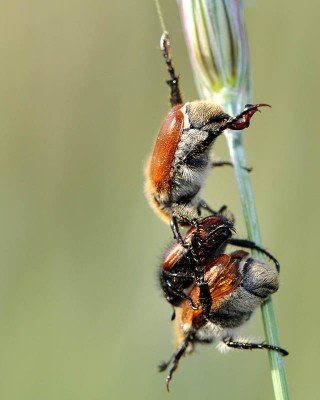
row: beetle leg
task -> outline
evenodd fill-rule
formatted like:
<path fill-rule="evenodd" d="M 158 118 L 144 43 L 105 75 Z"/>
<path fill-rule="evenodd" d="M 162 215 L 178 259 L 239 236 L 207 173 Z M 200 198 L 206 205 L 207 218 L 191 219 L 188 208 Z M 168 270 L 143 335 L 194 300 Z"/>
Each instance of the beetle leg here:
<path fill-rule="evenodd" d="M 170 222 L 170 226 L 172 230 L 174 238 L 177 242 L 178 243 L 185 247 L 186 247 L 181 235 L 177 219 L 175 216 L 173 216 Z"/>
<path fill-rule="evenodd" d="M 214 161 L 211 163 L 211 167 L 212 167 L 229 166 L 234 167 L 233 163 L 229 161 Z M 252 171 L 252 167 L 249 168 L 245 167 L 240 167 L 243 169 L 247 171 L 247 172 L 251 172 Z"/>
<path fill-rule="evenodd" d="M 172 355 L 168 361 L 169 362 L 163 362 L 158 366 L 159 370 L 159 372 L 163 372 L 167 369 L 171 362 L 173 362 L 173 366 L 172 367 L 169 371 L 168 375 L 166 379 L 166 385 L 168 393 L 169 391 L 169 386 L 172 379 L 172 376 L 174 372 L 178 367 L 180 359 L 184 354 L 189 344 L 190 339 L 188 335 L 182 342 L 179 347 L 177 351 Z"/>
<path fill-rule="evenodd" d="M 228 241 L 229 244 L 234 245 L 245 248 L 256 250 L 261 253 L 265 255 L 274 262 L 275 265 L 278 272 L 280 271 L 280 264 L 276 258 L 266 250 L 257 245 L 252 241 L 251 241 L 244 239 L 231 238 Z"/>
<path fill-rule="evenodd" d="M 249 127 L 251 117 L 256 113 L 254 112 L 260 111 L 258 107 L 266 106 L 271 107 L 270 105 L 263 103 L 259 104 L 251 105 L 253 104 L 247 104 L 242 112 L 236 116 L 227 121 L 220 129 L 220 131 L 222 131 L 226 129 L 239 130 L 245 129 L 245 128 Z"/>
<path fill-rule="evenodd" d="M 210 290 L 208 283 L 204 277 L 204 271 L 202 263 L 199 255 L 198 246 L 198 233 L 193 233 L 191 239 L 191 245 L 190 250 L 192 255 L 195 262 L 195 269 L 196 283 L 200 290 L 199 296 L 199 300 L 202 309 L 205 315 L 207 316 L 211 309 L 212 301 Z"/>
<path fill-rule="evenodd" d="M 282 356 L 286 356 L 289 354 L 288 351 L 278 346 L 276 346 L 264 343 L 256 343 L 240 342 L 234 341 L 230 338 L 226 338 L 222 340 L 227 346 L 232 348 L 249 350 L 258 349 L 265 349 L 279 352 Z"/>
<path fill-rule="evenodd" d="M 170 54 L 170 38 L 168 32 L 164 32 L 160 40 L 160 45 L 161 51 L 166 63 L 171 80 L 167 80 L 167 83 L 170 87 L 171 92 L 170 97 L 170 102 L 172 106 L 178 105 L 183 103 L 179 86 L 179 76 L 176 76 L 172 61 L 172 58 Z"/>
<path fill-rule="evenodd" d="M 199 209 L 204 209 L 208 211 L 213 215 L 222 214 L 225 210 L 226 212 L 227 206 L 225 205 L 221 206 L 218 211 L 213 210 L 204 200 L 201 200 L 199 206 L 198 205 Z"/>

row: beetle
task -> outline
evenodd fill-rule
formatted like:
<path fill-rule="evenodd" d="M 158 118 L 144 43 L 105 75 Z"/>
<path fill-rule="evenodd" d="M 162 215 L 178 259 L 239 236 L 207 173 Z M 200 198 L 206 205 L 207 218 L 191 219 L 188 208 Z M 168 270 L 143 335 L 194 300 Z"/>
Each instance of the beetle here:
<path fill-rule="evenodd" d="M 251 317 L 256 308 L 270 295 L 278 290 L 279 284 L 277 270 L 264 263 L 252 258 L 246 251 L 238 250 L 229 255 L 221 254 L 208 261 L 204 267 L 205 272 L 204 276 L 208 284 L 211 301 L 209 313 L 203 310 L 201 300 L 201 290 L 196 284 L 192 289 L 189 295 L 196 309 L 192 307 L 188 299 L 184 299 L 177 310 L 177 318 L 175 319 L 176 351 L 167 362 L 162 362 L 159 366 L 159 372 L 166 370 L 172 362 L 172 366 L 166 379 L 167 390 L 169 391 L 169 384 L 182 356 L 193 351 L 197 343 L 215 343 L 219 345 L 220 351 L 227 348 L 246 349 L 265 349 L 279 352 L 283 357 L 289 354 L 286 350 L 278 346 L 265 343 L 254 343 L 243 340 L 236 340 L 236 335 L 240 327 L 244 325 Z"/>
<path fill-rule="evenodd" d="M 200 100 L 183 103 L 179 86 L 179 78 L 175 73 L 170 54 L 170 44 L 169 37 L 166 32 L 161 38 L 160 44 L 162 53 L 168 68 L 170 78 L 167 82 L 171 89 L 170 103 L 172 107 L 164 121 L 158 135 L 151 155 L 146 164 L 145 173 L 145 192 L 150 204 L 160 217 L 171 224 L 174 236 L 178 242 L 182 242 L 179 226 L 190 226 L 196 218 L 200 216 L 203 209 L 208 210 L 211 214 L 215 213 L 201 197 L 200 192 L 214 163 L 210 160 L 210 150 L 215 140 L 225 129 L 242 130 L 249 126 L 251 117 L 263 106 L 271 106 L 264 104 L 246 105 L 244 109 L 239 115 L 232 117 L 225 112 L 220 104 Z M 215 165 L 226 165 L 231 163 L 223 162 Z M 222 207 L 219 211 L 220 213 L 226 207 Z"/>
<path fill-rule="evenodd" d="M 159 276 L 160 284 L 166 299 L 173 307 L 177 307 L 185 299 L 189 299 L 191 307 L 198 309 L 188 294 L 188 292 L 195 283 L 200 289 L 200 301 L 202 310 L 206 313 L 210 311 L 211 307 L 211 299 L 208 282 L 206 282 L 204 275 L 204 266 L 215 257 L 224 252 L 228 244 L 256 250 L 270 258 L 275 264 L 277 271 L 280 269 L 280 265 L 276 258 L 264 249 L 258 246 L 252 241 L 235 238 L 232 236 L 235 231 L 233 222 L 228 219 L 223 215 L 218 214 L 196 220 L 196 226 L 192 226 L 186 233 L 183 238 L 183 244 L 179 243 L 174 244 L 166 253 L 160 267 Z"/>

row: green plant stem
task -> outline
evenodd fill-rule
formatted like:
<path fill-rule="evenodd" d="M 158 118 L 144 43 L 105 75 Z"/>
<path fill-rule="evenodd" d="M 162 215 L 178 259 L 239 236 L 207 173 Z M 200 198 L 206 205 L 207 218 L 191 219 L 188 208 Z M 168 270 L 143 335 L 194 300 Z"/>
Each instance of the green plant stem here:
<path fill-rule="evenodd" d="M 231 159 L 233 163 L 239 192 L 248 234 L 248 238 L 260 246 L 262 245 L 258 222 L 253 195 L 248 172 L 242 167 L 247 165 L 242 138 L 242 133 L 229 131 L 226 134 Z M 275 396 L 276 400 L 285 400 L 289 399 L 288 389 L 284 364 L 282 356 L 278 352 L 270 351 L 268 353 Z M 275 345 L 279 345 L 279 339 L 272 301 L 270 297 L 261 306 L 264 329 L 266 337 L 268 343 Z M 227 110 L 231 115 L 235 115 L 236 105 L 230 105 Z M 256 253 L 254 256 L 263 261 L 262 256 Z"/>

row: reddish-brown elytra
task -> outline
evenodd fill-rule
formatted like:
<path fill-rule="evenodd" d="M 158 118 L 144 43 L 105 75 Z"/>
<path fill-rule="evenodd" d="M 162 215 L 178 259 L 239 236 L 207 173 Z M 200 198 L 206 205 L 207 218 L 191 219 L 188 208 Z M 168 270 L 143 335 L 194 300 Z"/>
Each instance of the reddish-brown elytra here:
<path fill-rule="evenodd" d="M 170 172 L 173 161 L 181 136 L 183 128 L 184 116 L 183 112 L 181 110 L 181 106 L 177 105 L 171 109 L 161 128 L 155 144 L 153 152 L 151 157 L 149 169 L 150 169 L 150 180 L 156 193 L 170 193 Z"/>

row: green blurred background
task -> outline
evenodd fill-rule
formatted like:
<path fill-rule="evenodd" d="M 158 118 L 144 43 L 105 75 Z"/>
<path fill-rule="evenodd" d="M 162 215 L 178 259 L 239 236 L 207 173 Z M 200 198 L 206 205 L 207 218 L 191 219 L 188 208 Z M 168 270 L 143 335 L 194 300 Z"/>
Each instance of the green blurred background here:
<path fill-rule="evenodd" d="M 2 2 L 0 16 L 0 128 L 0 218 L 1 222 L 0 337 L 0 398 L 8 400 L 38 400 L 167 399 L 163 375 L 157 374 L 156 365 L 172 353 L 171 309 L 162 297 L 157 284 L 157 270 L 160 258 L 170 236 L 169 228 L 154 215 L 146 202 L 143 191 L 143 167 L 160 124 L 168 109 L 168 89 L 163 81 L 168 77 L 158 47 L 161 32 L 153 1 L 117 2 L 95 0 L 65 1 L 16 0 Z M 246 13 L 254 80 L 254 101 L 271 103 L 273 107 L 256 116 L 251 128 L 244 133 L 249 165 L 254 167 L 251 175 L 264 245 L 282 261 L 281 288 L 274 298 L 282 345 L 292 353 L 285 360 L 292 399 L 319 399 L 319 315 L 318 284 L 320 269 L 315 263 L 317 259 L 319 212 L 318 116 L 319 66 L 319 5 L 317 1 L 248 1 Z M 182 361 L 171 387 L 170 398 L 179 399 L 273 399 L 267 352 L 233 352 L 223 356 L 211 345 Z M 175 2 L 163 0 L 162 4 L 166 25 L 171 34 L 176 67 L 180 74 L 185 100 L 197 98 Z M 216 205 L 227 203 L 236 216 L 239 238 L 246 235 L 232 169 L 224 168 L 211 175 L 205 191 L 205 200 Z M 259 311 L 244 332 L 250 337 L 264 338 Z M 225 141 L 222 137 L 214 150 L 221 160 L 228 158 Z"/>

